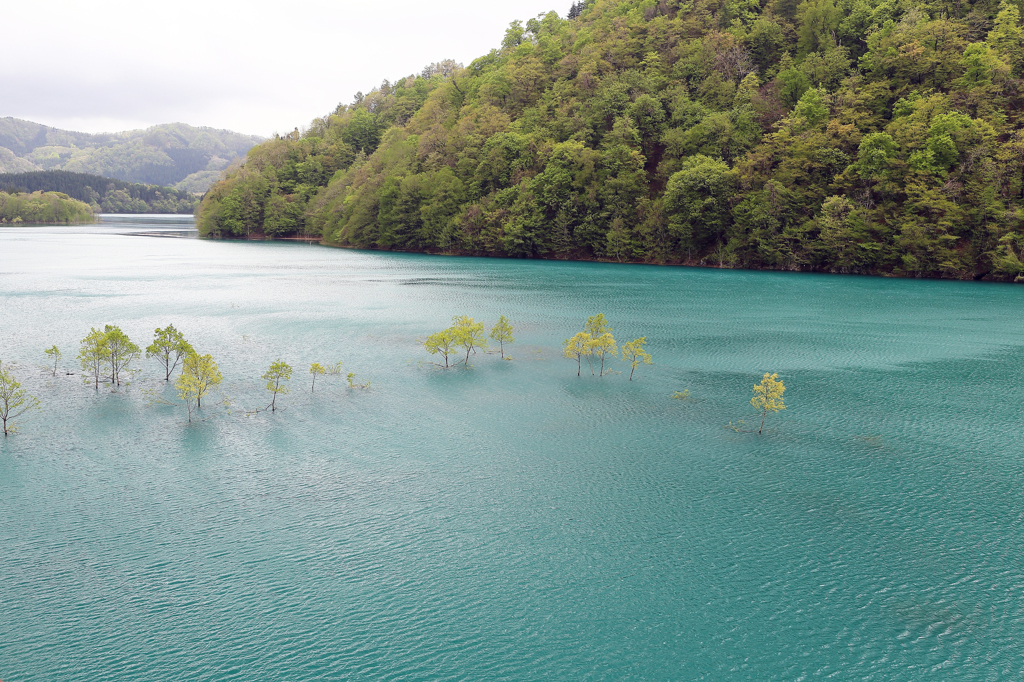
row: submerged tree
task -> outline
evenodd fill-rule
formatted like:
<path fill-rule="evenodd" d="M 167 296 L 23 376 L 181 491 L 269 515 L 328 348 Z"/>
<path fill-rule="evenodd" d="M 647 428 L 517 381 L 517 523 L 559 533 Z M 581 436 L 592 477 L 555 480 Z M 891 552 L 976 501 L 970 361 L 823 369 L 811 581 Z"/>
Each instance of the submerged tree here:
<path fill-rule="evenodd" d="M 504 315 L 501 315 L 499 320 L 492 328 L 489 335 L 491 339 L 499 343 L 501 357 L 504 358 L 503 347 L 503 343 L 513 343 L 515 340 L 512 335 L 513 329 Z"/>
<path fill-rule="evenodd" d="M 583 357 L 589 357 L 592 352 L 591 339 L 590 335 L 585 332 L 579 332 L 571 338 L 564 341 L 563 356 L 576 359 L 578 364 L 578 376 L 581 376 L 581 363 Z"/>
<path fill-rule="evenodd" d="M 170 376 L 180 361 L 194 351 L 191 346 L 179 331 L 175 329 L 170 323 L 165 329 L 157 328 L 154 333 L 154 340 L 146 349 L 146 357 L 156 357 L 165 368 L 165 381 L 169 381 Z"/>
<path fill-rule="evenodd" d="M 181 398 L 186 401 L 186 406 L 190 406 L 190 400 L 195 401 L 195 408 L 201 408 L 201 401 L 211 388 L 221 383 L 223 377 L 211 354 L 199 355 L 193 351 L 183 359 L 182 371 L 175 384 Z M 191 421 L 191 407 L 189 407 L 189 420 Z"/>
<path fill-rule="evenodd" d="M 262 378 L 267 381 L 266 389 L 273 394 L 272 402 L 270 406 L 272 411 L 276 411 L 276 397 L 280 394 L 288 394 L 289 388 L 281 383 L 290 380 L 292 373 L 292 368 L 286 363 L 279 359 L 270 365 L 268 371 L 263 374 Z"/>
<path fill-rule="evenodd" d="M 432 355 L 441 354 L 444 359 L 445 363 L 442 367 L 449 368 L 449 355 L 453 353 L 454 349 L 457 344 L 456 336 L 453 328 L 449 328 L 429 336 L 424 343 L 425 350 Z M 440 363 L 433 363 L 440 366 Z"/>
<path fill-rule="evenodd" d="M 646 341 L 646 337 L 641 337 L 631 342 L 624 344 L 621 349 L 622 357 L 624 361 L 630 362 L 631 367 L 631 371 L 629 379 L 631 381 L 634 371 L 641 363 L 646 364 L 652 364 L 652 360 L 651 356 L 644 348 Z"/>
<path fill-rule="evenodd" d="M 487 341 L 484 335 L 485 324 L 481 323 L 476 323 L 473 318 L 465 316 L 456 316 L 452 318 L 454 323 L 452 328 L 456 344 L 461 346 L 465 349 L 466 353 L 464 361 L 464 365 L 468 367 L 468 360 L 469 354 L 478 348 L 485 349 L 487 345 Z"/>
<path fill-rule="evenodd" d="M 594 339 L 598 338 L 603 335 L 613 331 L 602 312 L 596 315 L 589 317 L 585 326 L 584 331 Z"/>
<path fill-rule="evenodd" d="M 785 390 L 784 382 L 778 380 L 778 375 L 766 373 L 759 384 L 753 386 L 754 397 L 750 401 L 755 409 L 762 412 L 762 420 L 758 433 L 762 432 L 767 412 L 776 412 L 786 409 L 783 400 L 783 394 Z"/>
<path fill-rule="evenodd" d="M 57 365 L 62 356 L 61 352 L 55 344 L 50 348 L 45 350 L 44 352 L 53 362 L 52 376 L 56 376 L 56 371 Z"/>
<path fill-rule="evenodd" d="M 0 419 L 2 423 L 3 432 L 5 437 L 17 429 L 13 420 L 34 409 L 38 409 L 39 403 L 35 397 L 28 394 L 10 372 L 0 364 Z"/>
<path fill-rule="evenodd" d="M 606 332 L 599 337 L 589 340 L 590 350 L 588 360 L 592 360 L 591 368 L 593 374 L 593 364 L 600 363 L 598 376 L 603 376 L 605 358 L 608 356 L 616 356 L 618 352 L 615 340 L 611 333 Z"/>
<path fill-rule="evenodd" d="M 310 366 L 309 372 L 313 377 L 311 388 L 311 392 L 315 392 L 315 382 L 318 375 L 326 374 L 327 370 L 319 363 L 312 363 Z"/>
<path fill-rule="evenodd" d="M 95 388 L 98 389 L 98 381 L 101 369 L 109 358 L 110 352 L 106 344 L 106 335 L 101 331 L 91 327 L 90 333 L 82 340 L 78 357 L 81 367 L 85 371 L 93 374 Z"/>
<path fill-rule="evenodd" d="M 111 369 L 111 381 L 120 387 L 120 376 L 122 371 L 126 370 L 132 360 L 138 358 L 142 350 L 134 343 L 129 338 L 118 326 L 106 325 L 104 332 L 104 340 L 108 353 L 107 359 Z"/>

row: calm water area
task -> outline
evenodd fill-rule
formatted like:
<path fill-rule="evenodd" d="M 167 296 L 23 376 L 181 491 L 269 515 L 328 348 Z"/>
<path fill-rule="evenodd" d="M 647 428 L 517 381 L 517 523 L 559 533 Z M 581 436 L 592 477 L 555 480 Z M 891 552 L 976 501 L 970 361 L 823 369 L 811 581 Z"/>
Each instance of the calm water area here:
<path fill-rule="evenodd" d="M 44 406 L 18 433 L 0 442 L 0 678 L 6 682 L 57 680 L 948 680 L 1024 680 L 1024 334 L 1024 286 L 585 263 L 462 258 L 352 251 L 302 243 L 210 242 L 197 239 L 189 217 L 108 217 L 92 227 L 0 227 L 0 358 Z M 140 359 L 126 388 L 84 386 L 74 355 L 90 328 L 115 323 L 143 347 L 169 322 L 220 365 L 225 381 L 192 425 L 154 360 Z M 479 352 L 465 369 L 438 370 L 420 344 L 459 313 L 493 324 L 504 313 L 516 329 L 511 362 Z M 602 311 L 620 342 L 645 335 L 655 364 L 595 378 L 561 355 L 561 343 Z M 764 434 L 753 433 L 752 386 L 768 370 L 785 380 L 787 411 L 769 416 Z M 260 376 L 277 357 L 296 368 L 282 411 L 250 413 L 271 402 Z M 322 377 L 311 394 L 309 362 L 340 362 L 370 389 L 350 389 L 343 375 Z M 52 343 L 65 353 L 56 378 L 41 368 Z"/>

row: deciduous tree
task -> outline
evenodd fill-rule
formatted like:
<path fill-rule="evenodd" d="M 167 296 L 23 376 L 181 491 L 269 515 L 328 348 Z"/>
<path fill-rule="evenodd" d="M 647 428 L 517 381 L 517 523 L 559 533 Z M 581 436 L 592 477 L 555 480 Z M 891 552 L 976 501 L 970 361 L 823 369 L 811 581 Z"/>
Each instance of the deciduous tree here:
<path fill-rule="evenodd" d="M 120 387 L 120 376 L 122 371 L 126 370 L 132 360 L 138 358 L 141 352 L 140 348 L 134 343 L 129 338 L 119 327 L 106 324 L 104 334 L 104 342 L 108 352 L 107 359 L 111 369 L 111 382 Z"/>
<path fill-rule="evenodd" d="M 106 344 L 106 335 L 101 331 L 91 327 L 90 333 L 82 340 L 78 357 L 83 370 L 92 374 L 94 378 L 94 386 L 98 390 L 98 379 L 100 375 L 100 370 L 109 358 L 110 352 Z"/>
<path fill-rule="evenodd" d="M 211 388 L 221 383 L 223 377 L 211 354 L 200 355 L 193 351 L 183 359 L 182 372 L 175 384 L 180 395 L 188 407 L 190 398 L 195 401 L 196 408 L 201 408 L 201 401 Z M 191 418 L 191 407 L 189 413 Z"/>
<path fill-rule="evenodd" d="M 592 348 L 591 344 L 592 340 L 591 336 L 585 332 L 579 332 L 571 338 L 564 341 L 563 353 L 565 357 L 576 359 L 578 364 L 578 376 L 581 376 L 581 363 L 583 357 L 589 357 L 592 352 Z"/>
<path fill-rule="evenodd" d="M 485 349 L 487 345 L 487 341 L 484 335 L 484 331 L 485 327 L 483 323 L 476 323 L 473 318 L 465 316 L 455 316 L 453 319 L 453 327 L 456 343 L 464 348 L 466 353 L 464 360 L 464 365 L 468 367 L 468 360 L 469 354 L 478 348 Z"/>
<path fill-rule="evenodd" d="M 39 403 L 37 399 L 29 394 L 6 368 L 0 362 L 0 419 L 2 423 L 3 432 L 5 437 L 14 432 L 15 428 L 14 420 L 32 410 L 38 409 Z"/>
<path fill-rule="evenodd" d="M 783 400 L 783 394 L 785 390 L 784 382 L 778 380 L 778 374 L 772 374 L 766 373 L 759 384 L 754 385 L 753 389 L 754 395 L 750 402 L 755 409 L 762 412 L 762 420 L 758 433 L 762 432 L 767 412 L 776 412 L 786 409 Z"/>
<path fill-rule="evenodd" d="M 323 366 L 318 363 L 313 362 L 310 366 L 309 373 L 313 376 L 311 388 L 311 392 L 315 392 L 315 382 L 318 375 L 326 374 L 327 370 Z"/>
<path fill-rule="evenodd" d="M 195 352 L 179 331 L 175 329 L 170 323 L 165 329 L 157 328 L 154 333 L 154 340 L 146 349 L 146 357 L 156 357 L 165 368 L 165 381 L 169 381 L 169 377 L 182 359 Z"/>
<path fill-rule="evenodd" d="M 492 328 L 489 335 L 491 339 L 499 343 L 501 357 L 504 358 L 503 351 L 503 343 L 512 343 L 516 340 L 512 337 L 513 329 L 504 315 L 501 315 L 499 320 Z"/>
<path fill-rule="evenodd" d="M 600 336 L 589 341 L 590 349 L 590 356 L 595 364 L 600 362 L 598 377 L 603 376 L 604 363 L 607 356 L 617 356 L 618 349 L 614 338 L 611 333 L 605 333 Z"/>
<path fill-rule="evenodd" d="M 49 359 L 53 361 L 52 376 L 55 376 L 56 372 L 57 365 L 62 356 L 61 352 L 55 344 L 52 347 L 44 351 L 47 356 L 49 356 Z"/>
<path fill-rule="evenodd" d="M 276 397 L 280 394 L 287 394 L 290 389 L 282 383 L 290 380 L 292 373 L 292 368 L 286 363 L 279 359 L 270 365 L 269 369 L 261 377 L 267 381 L 266 389 L 273 394 L 272 402 L 270 406 L 272 411 L 276 411 Z"/>
<path fill-rule="evenodd" d="M 453 353 L 457 343 L 456 336 L 453 328 L 449 328 L 431 335 L 424 342 L 425 349 L 432 355 L 441 354 L 445 362 L 443 367 L 449 368 L 449 355 Z M 440 366 L 440 363 L 434 363 Z"/>
<path fill-rule="evenodd" d="M 641 337 L 623 345 L 621 349 L 622 357 L 624 361 L 630 362 L 631 368 L 629 379 L 631 381 L 634 371 L 641 363 L 646 364 L 652 364 L 652 360 L 651 356 L 645 349 L 646 337 Z"/>

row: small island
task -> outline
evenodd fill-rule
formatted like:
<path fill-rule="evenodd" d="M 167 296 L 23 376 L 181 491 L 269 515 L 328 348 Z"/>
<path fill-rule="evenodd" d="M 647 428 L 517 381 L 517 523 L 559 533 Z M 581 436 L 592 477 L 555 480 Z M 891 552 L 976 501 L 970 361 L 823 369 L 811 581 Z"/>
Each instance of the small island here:
<path fill-rule="evenodd" d="M 29 193 L 14 191 L 0 191 L 0 224 L 78 224 L 95 222 L 96 218 L 90 206 L 84 202 L 76 200 L 61 192 L 44 192 L 40 191 Z"/>

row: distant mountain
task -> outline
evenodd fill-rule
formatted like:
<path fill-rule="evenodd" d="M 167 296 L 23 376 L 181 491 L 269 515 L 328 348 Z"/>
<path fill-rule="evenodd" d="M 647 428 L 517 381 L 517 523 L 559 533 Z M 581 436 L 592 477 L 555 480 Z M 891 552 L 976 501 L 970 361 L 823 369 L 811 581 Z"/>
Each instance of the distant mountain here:
<path fill-rule="evenodd" d="M 0 190 L 10 194 L 15 193 L 58 192 L 89 205 L 95 213 L 150 213 L 191 214 L 199 201 L 199 197 L 185 190 L 126 182 L 95 175 L 56 170 L 11 174 L 0 173 Z"/>
<path fill-rule="evenodd" d="M 193 193 L 202 193 L 219 177 L 218 173 L 264 138 L 205 127 L 195 127 L 180 123 L 162 124 L 147 129 L 115 133 L 92 134 L 63 130 L 24 120 L 7 117 L 0 119 L 0 173 L 19 173 L 48 170 L 61 170 L 98 175 L 134 183 L 167 186 Z"/>

